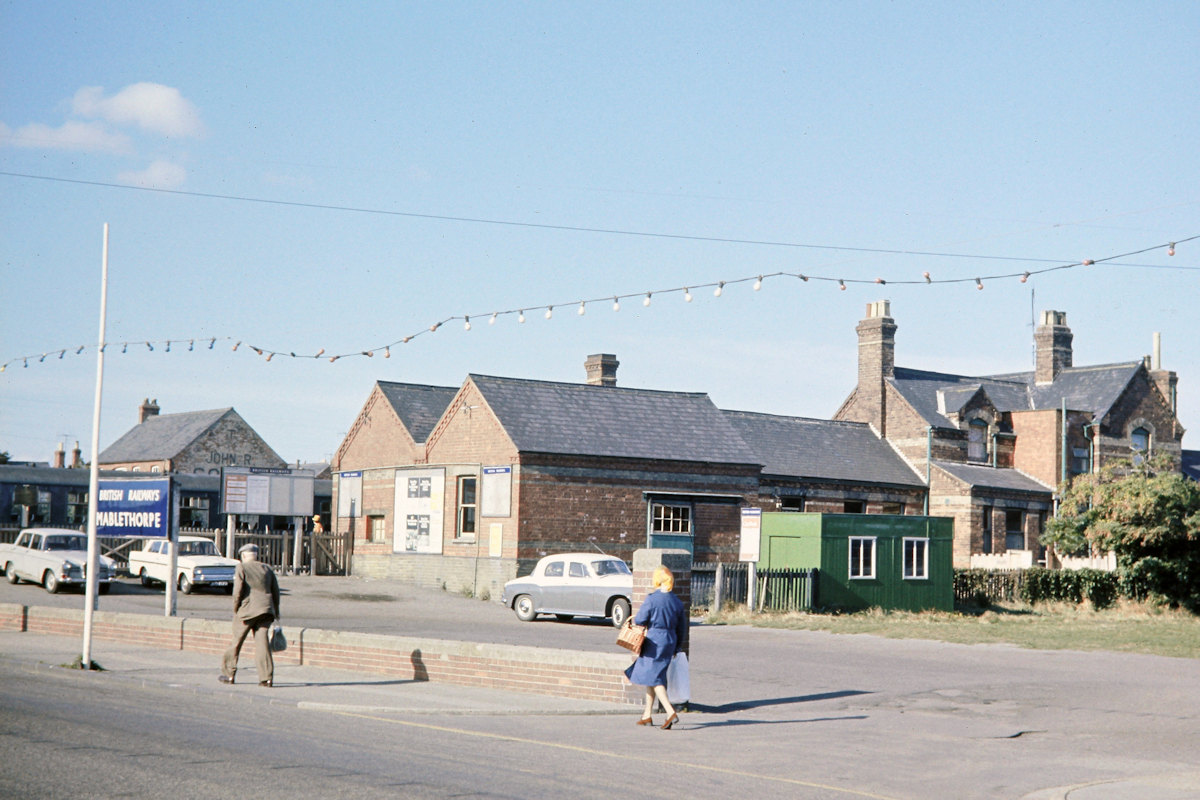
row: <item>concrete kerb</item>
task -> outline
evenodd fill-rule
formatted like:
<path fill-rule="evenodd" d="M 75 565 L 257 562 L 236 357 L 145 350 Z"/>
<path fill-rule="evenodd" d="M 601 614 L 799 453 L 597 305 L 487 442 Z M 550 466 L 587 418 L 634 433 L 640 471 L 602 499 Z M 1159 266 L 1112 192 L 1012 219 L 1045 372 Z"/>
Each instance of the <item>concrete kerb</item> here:
<path fill-rule="evenodd" d="M 406 680 L 517 692 L 624 705 L 637 704 L 637 692 L 623 679 L 628 657 L 619 653 L 596 653 L 524 646 L 455 641 L 283 626 L 289 649 L 276 654 L 276 662 L 282 664 L 363 672 Z M 97 611 L 93 613 L 92 634 L 97 639 L 125 642 L 129 645 L 215 654 L 222 653 L 229 641 L 230 623 L 215 620 Z M 82 635 L 82 610 L 0 604 L 0 630 L 70 636 Z"/>

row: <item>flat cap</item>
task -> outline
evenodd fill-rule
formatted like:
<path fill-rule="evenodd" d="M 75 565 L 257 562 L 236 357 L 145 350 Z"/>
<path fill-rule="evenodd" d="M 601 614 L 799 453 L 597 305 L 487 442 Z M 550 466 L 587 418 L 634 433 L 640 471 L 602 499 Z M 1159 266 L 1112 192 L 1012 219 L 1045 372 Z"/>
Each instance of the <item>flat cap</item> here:
<path fill-rule="evenodd" d="M 237 551 L 239 555 L 246 553 L 252 553 L 256 555 L 259 553 L 259 548 L 257 544 L 253 543 L 248 543 L 241 546 Z"/>

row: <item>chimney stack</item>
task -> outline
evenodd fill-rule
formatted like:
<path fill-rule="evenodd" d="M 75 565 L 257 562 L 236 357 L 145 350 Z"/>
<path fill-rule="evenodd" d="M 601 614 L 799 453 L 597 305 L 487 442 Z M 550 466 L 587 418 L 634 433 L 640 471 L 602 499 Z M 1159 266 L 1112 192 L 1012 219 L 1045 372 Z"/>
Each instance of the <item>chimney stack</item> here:
<path fill-rule="evenodd" d="M 54 454 L 54 461 L 53 466 L 60 469 L 65 467 L 65 451 L 63 443 L 59 442 L 56 450 Z"/>
<path fill-rule="evenodd" d="M 584 364 L 587 378 L 586 383 L 590 385 L 603 386 L 617 386 L 616 371 L 620 363 L 614 354 L 594 354 L 587 357 Z"/>
<path fill-rule="evenodd" d="M 858 338 L 858 372 L 857 403 L 864 412 L 864 420 L 873 425 L 881 436 L 886 435 L 886 380 L 894 377 L 895 335 L 897 327 L 890 315 L 890 300 L 881 300 L 867 304 L 865 317 L 856 327 Z"/>
<path fill-rule="evenodd" d="M 79 442 L 75 441 L 75 446 L 72 451 L 72 459 L 71 468 L 76 469 L 82 468 L 83 464 L 81 456 L 81 450 Z"/>
<path fill-rule="evenodd" d="M 1042 314 L 1040 326 L 1035 331 L 1036 356 L 1035 361 L 1035 384 L 1040 385 L 1052 383 L 1063 370 L 1073 366 L 1072 334 L 1066 322 L 1066 313 L 1046 309 Z"/>
<path fill-rule="evenodd" d="M 139 407 L 139 413 L 138 424 L 144 423 L 150 417 L 159 415 L 160 410 L 156 399 L 152 401 L 147 398 L 143 402 Z"/>
<path fill-rule="evenodd" d="M 1177 413 L 1177 390 L 1178 378 L 1176 372 L 1162 369 L 1161 336 L 1160 332 L 1154 332 L 1153 337 L 1153 354 L 1151 362 L 1148 368 L 1150 376 L 1169 405 L 1173 413 Z"/>

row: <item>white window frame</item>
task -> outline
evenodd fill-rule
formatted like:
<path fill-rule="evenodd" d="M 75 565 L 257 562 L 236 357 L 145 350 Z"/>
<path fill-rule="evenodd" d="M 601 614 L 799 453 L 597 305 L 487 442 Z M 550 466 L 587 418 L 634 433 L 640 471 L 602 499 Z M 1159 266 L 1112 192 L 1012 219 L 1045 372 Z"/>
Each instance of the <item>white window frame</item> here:
<path fill-rule="evenodd" d="M 480 514 L 479 516 L 480 482 L 478 476 L 474 474 L 464 474 L 456 476 L 456 524 L 455 537 L 461 541 L 475 541 L 478 533 Z M 464 503 L 464 486 L 467 481 L 472 481 L 474 502 Z M 470 510 L 473 529 L 469 531 L 463 529 L 467 510 Z"/>
<path fill-rule="evenodd" d="M 651 533 L 669 535 L 693 535 L 693 516 L 691 504 L 654 502 L 651 505 Z"/>
<path fill-rule="evenodd" d="M 848 576 L 850 580 L 871 580 L 876 579 L 877 537 L 870 537 L 850 536 L 848 540 Z M 859 556 L 856 564 L 855 551 L 855 543 L 859 544 Z M 869 549 L 869 565 L 863 555 L 864 549 Z M 869 542 L 868 548 L 863 546 Z"/>
<path fill-rule="evenodd" d="M 929 544 L 930 540 L 926 537 L 903 537 L 902 542 L 902 578 L 908 580 L 929 580 Z M 916 565 L 916 560 L 912 558 L 913 566 L 919 567 L 917 571 L 910 570 L 910 545 L 916 550 L 919 545 L 920 563 Z"/>

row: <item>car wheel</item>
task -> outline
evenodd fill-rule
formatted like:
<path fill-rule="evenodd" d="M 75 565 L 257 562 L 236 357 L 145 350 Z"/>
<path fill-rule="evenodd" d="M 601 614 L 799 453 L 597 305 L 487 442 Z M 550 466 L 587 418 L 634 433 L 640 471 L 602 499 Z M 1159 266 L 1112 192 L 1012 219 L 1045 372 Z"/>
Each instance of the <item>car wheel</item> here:
<path fill-rule="evenodd" d="M 98 593 L 102 595 L 108 594 L 111 588 L 111 583 L 102 583 L 98 584 Z"/>
<path fill-rule="evenodd" d="M 561 622 L 567 622 L 573 620 L 574 615 L 570 614 L 556 614 L 556 619 Z"/>
<path fill-rule="evenodd" d="M 153 581 L 147 573 L 144 567 L 140 571 L 139 576 L 140 582 L 142 586 L 147 588 L 152 587 Z"/>
<path fill-rule="evenodd" d="M 185 594 L 191 594 L 194 590 L 194 585 L 184 573 L 179 576 L 178 585 L 179 591 Z"/>
<path fill-rule="evenodd" d="M 532 599 L 530 595 L 522 594 L 515 599 L 513 606 L 514 611 L 519 620 L 526 622 L 532 621 L 538 616 Z"/>
<path fill-rule="evenodd" d="M 53 572 L 48 570 L 44 575 L 43 580 L 43 586 L 48 593 L 55 594 L 59 592 L 60 588 L 60 584 Z"/>
<path fill-rule="evenodd" d="M 5 564 L 5 571 L 7 579 L 10 584 L 18 584 L 20 580 L 15 571 L 11 562 Z"/>
<path fill-rule="evenodd" d="M 611 612 L 611 618 L 613 626 L 620 628 L 629 617 L 631 608 L 629 601 L 623 598 L 620 598 L 613 602 Z"/>

